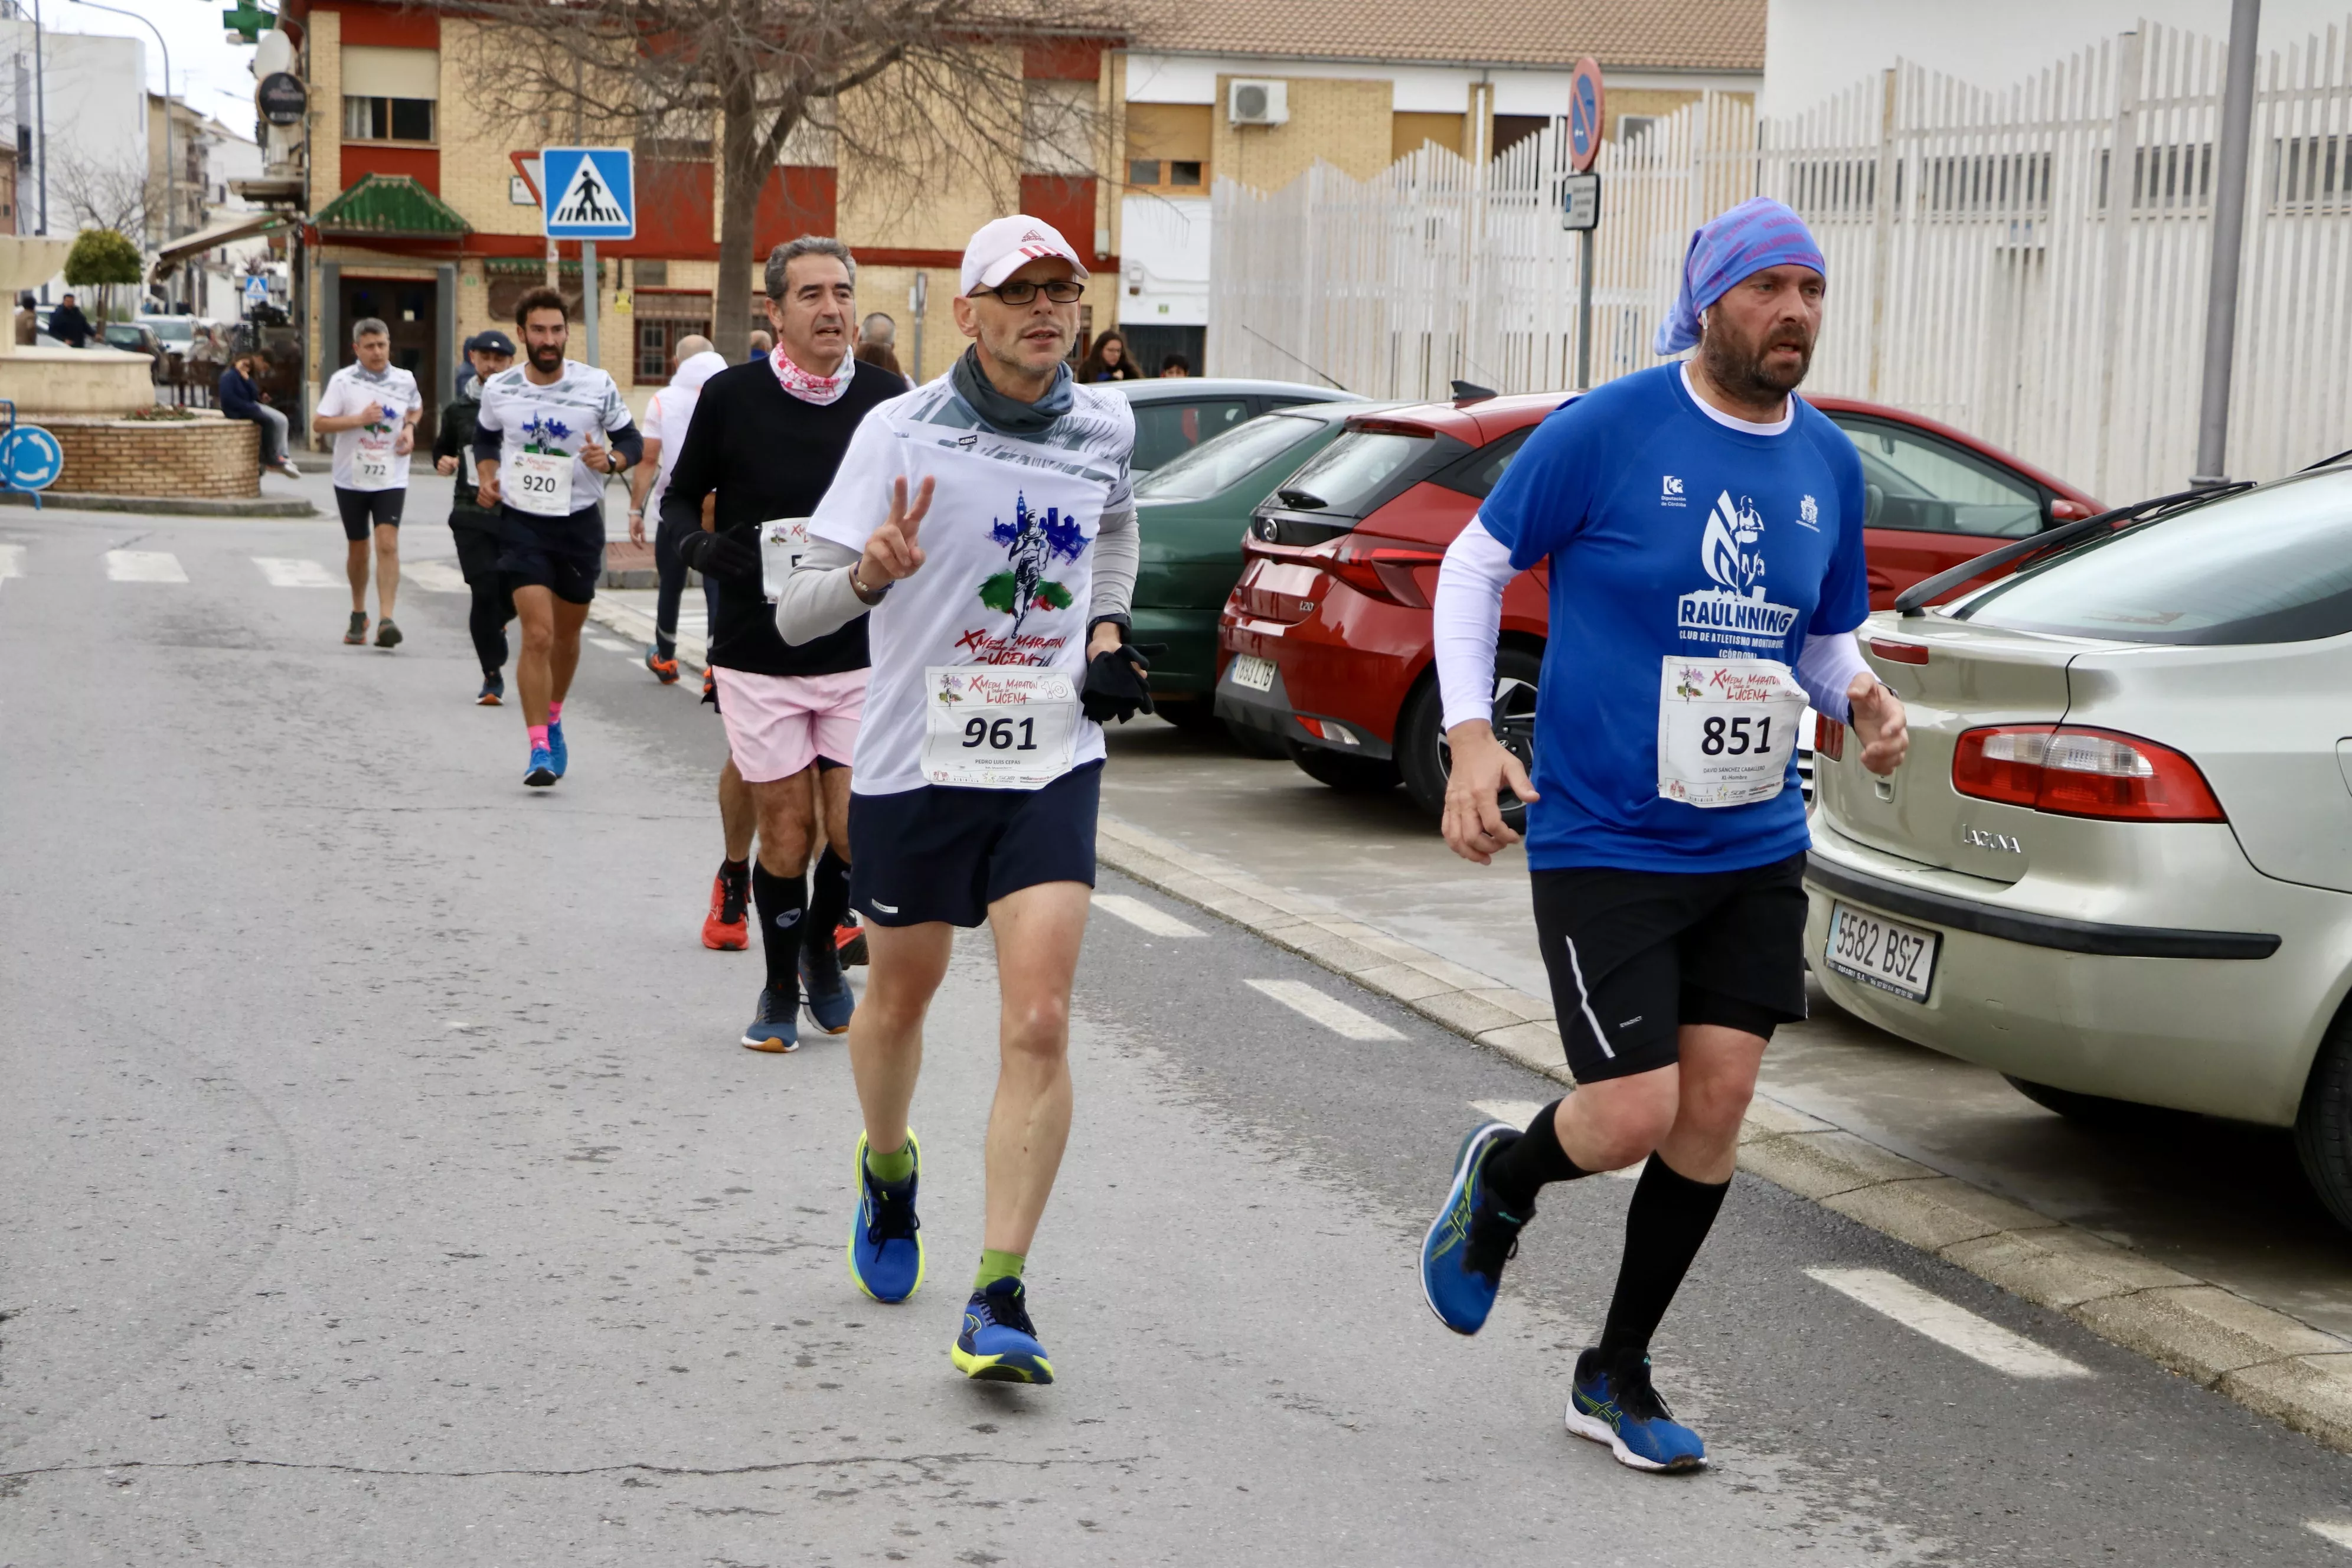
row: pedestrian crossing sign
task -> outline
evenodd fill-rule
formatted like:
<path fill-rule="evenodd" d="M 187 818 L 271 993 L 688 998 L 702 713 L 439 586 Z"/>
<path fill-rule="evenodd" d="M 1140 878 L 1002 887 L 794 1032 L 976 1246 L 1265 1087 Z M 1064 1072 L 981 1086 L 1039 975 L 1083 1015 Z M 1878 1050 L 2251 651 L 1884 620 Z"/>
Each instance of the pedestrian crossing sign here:
<path fill-rule="evenodd" d="M 542 150 L 540 165 L 545 235 L 550 239 L 598 240 L 634 238 L 635 234 L 635 207 L 631 151 L 611 147 L 551 147 Z"/>

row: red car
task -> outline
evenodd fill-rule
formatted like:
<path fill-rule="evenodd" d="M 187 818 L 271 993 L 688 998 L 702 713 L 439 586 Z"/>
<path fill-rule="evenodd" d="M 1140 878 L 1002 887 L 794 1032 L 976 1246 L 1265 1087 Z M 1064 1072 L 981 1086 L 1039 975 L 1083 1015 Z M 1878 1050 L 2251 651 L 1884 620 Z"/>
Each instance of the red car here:
<path fill-rule="evenodd" d="M 1240 727 L 1269 734 L 1313 778 L 1346 791 L 1382 791 L 1400 783 L 1431 814 L 1441 810 L 1448 763 L 1433 663 L 1431 603 L 1443 552 L 1475 513 L 1534 427 L 1566 399 L 1557 393 L 1465 398 L 1365 414 L 1255 511 L 1244 545 L 1244 570 L 1221 616 L 1216 713 Z M 1851 436 L 1863 459 L 1868 504 L 1865 533 L 1873 608 L 1886 608 L 1905 587 L 2002 544 L 2102 510 L 2090 496 L 1951 427 L 1888 407 L 1839 397 L 1807 398 Z M 1547 563 L 1514 580 L 1505 596 L 1495 696 L 1496 733 L 1531 767 L 1536 697 L 1548 627 Z"/>

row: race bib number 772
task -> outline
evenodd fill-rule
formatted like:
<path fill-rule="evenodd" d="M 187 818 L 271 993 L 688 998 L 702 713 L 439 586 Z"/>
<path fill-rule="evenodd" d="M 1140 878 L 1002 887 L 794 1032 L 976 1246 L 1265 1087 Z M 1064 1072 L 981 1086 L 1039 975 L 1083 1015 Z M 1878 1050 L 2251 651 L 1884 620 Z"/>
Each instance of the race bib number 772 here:
<path fill-rule="evenodd" d="M 1658 728 L 1658 794 L 1702 808 L 1719 808 L 1771 799 L 1780 794 L 1808 697 L 1788 666 L 1778 661 L 1745 658 L 1689 658 L 1668 657 L 1663 662 Z"/>

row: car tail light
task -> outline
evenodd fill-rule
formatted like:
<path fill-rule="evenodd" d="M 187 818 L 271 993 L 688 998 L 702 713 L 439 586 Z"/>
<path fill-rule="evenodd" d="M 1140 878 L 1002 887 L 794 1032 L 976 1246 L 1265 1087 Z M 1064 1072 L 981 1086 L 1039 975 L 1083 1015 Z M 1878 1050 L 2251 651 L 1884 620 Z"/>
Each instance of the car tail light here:
<path fill-rule="evenodd" d="M 1835 762 L 1843 760 L 1846 725 L 1817 711 L 1814 751 L 1817 757 Z"/>
<path fill-rule="evenodd" d="M 1329 720 L 1294 715 L 1296 721 L 1310 734 L 1328 742 L 1349 746 L 1360 745 L 1360 740 L 1347 726 Z"/>
<path fill-rule="evenodd" d="M 1870 651 L 1891 663 L 1925 666 L 1929 662 L 1929 649 L 1923 645 L 1873 637 L 1866 641 Z"/>
<path fill-rule="evenodd" d="M 1364 548 L 1344 543 L 1324 568 L 1361 593 L 1411 608 L 1426 609 L 1431 605 L 1415 575 L 1415 568 L 1439 565 L 1444 554 L 1431 551 L 1384 547 Z"/>
<path fill-rule="evenodd" d="M 1966 731 L 1958 739 L 1952 768 L 1953 787 L 1959 795 L 2026 806 L 2045 813 L 2106 819 L 2221 823 L 2228 819 L 2194 762 L 2180 752 L 2130 735 L 2080 726 L 2032 725 L 1987 727 Z"/>

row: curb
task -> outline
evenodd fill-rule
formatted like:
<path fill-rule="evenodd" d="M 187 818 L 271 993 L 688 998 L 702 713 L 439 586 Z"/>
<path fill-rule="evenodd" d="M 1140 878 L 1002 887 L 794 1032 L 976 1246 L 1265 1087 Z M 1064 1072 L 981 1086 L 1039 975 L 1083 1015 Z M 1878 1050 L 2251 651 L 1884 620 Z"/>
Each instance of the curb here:
<path fill-rule="evenodd" d="M 298 498 L 279 500 L 230 500 L 170 497 L 125 496 L 80 492 L 43 492 L 41 505 L 68 510 L 207 517 L 304 519 L 320 516 L 310 501 Z M 32 506 L 34 497 L 23 491 L 0 490 L 0 505 Z"/>
<path fill-rule="evenodd" d="M 2352 1342 L 1916 1162 L 1760 1093 L 1751 1104 L 1740 1139 L 1741 1169 L 2080 1323 L 2105 1339 L 2336 1449 L 2352 1453 Z M 1573 1088 L 1550 1003 L 1347 918 L 1321 901 L 1276 889 L 1217 860 L 1105 814 L 1099 823 L 1097 854 L 1101 863 L 1300 954 L 1529 1069 Z"/>
<path fill-rule="evenodd" d="M 650 645 L 655 639 L 655 617 L 634 608 L 600 598 L 591 601 L 587 619 L 634 642 Z M 707 668 L 707 640 L 681 632 L 675 642 L 677 660 L 699 673 Z"/>

